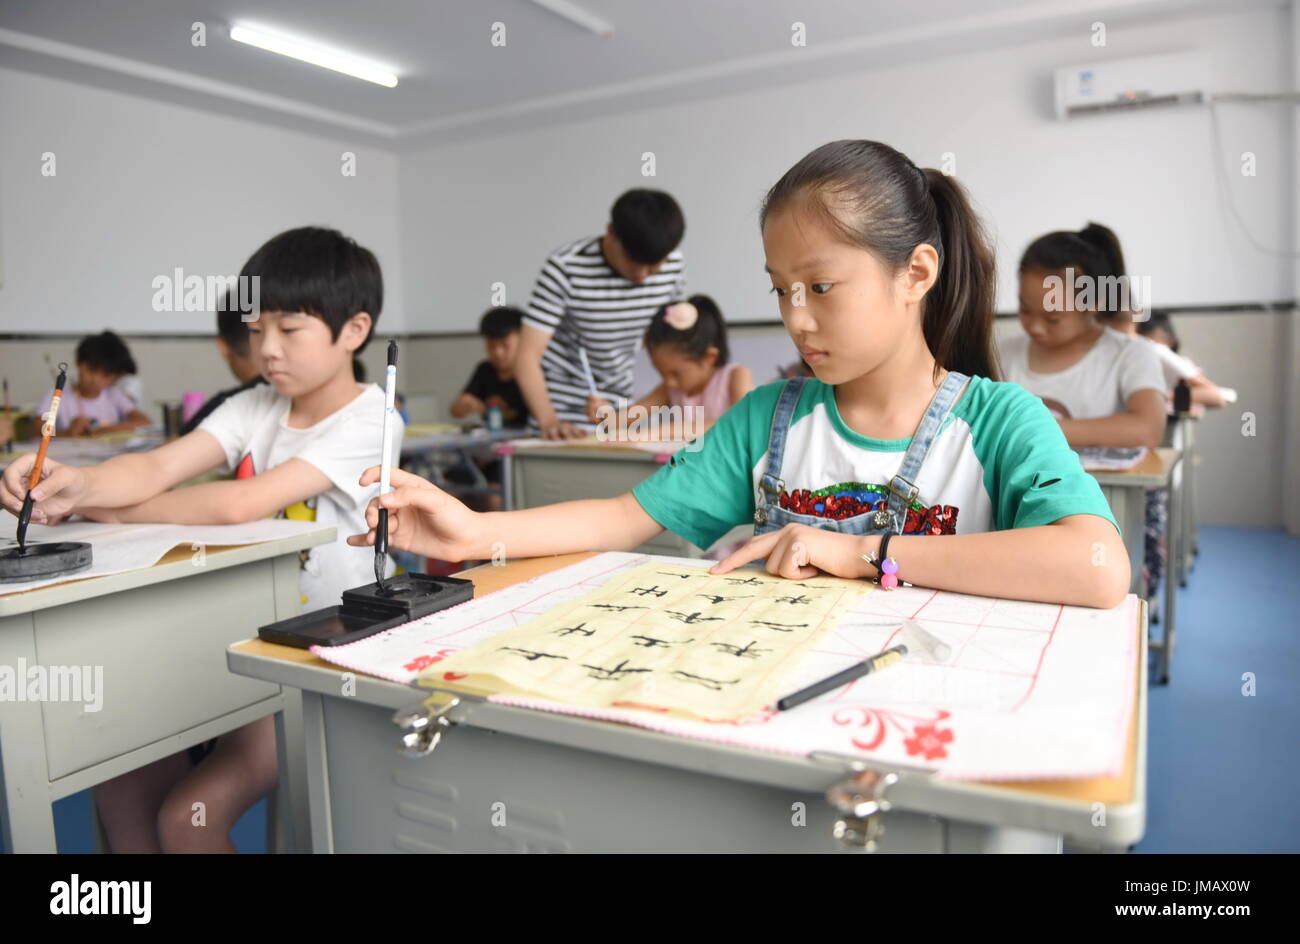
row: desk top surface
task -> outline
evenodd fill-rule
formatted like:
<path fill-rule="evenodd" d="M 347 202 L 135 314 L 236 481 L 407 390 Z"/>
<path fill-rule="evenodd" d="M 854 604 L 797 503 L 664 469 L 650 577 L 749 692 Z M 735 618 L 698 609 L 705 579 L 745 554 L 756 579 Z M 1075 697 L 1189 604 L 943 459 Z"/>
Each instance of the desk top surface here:
<path fill-rule="evenodd" d="M 1168 485 L 1173 471 L 1183 455 L 1180 449 L 1171 447 L 1160 447 L 1154 451 L 1150 451 L 1131 469 L 1120 471 L 1095 471 L 1088 473 L 1095 477 L 1100 484 L 1148 488 L 1156 488 Z"/>
<path fill-rule="evenodd" d="M 269 541 L 237 545 L 208 545 L 203 548 L 204 562 L 201 569 L 193 563 L 194 551 L 190 544 L 179 544 L 168 551 L 153 565 L 116 574 L 77 578 L 33 589 L 5 591 L 5 584 L 0 584 L 0 617 L 15 615 L 189 576 L 203 570 L 215 570 L 289 554 L 335 540 L 337 530 L 332 526 L 322 525 L 317 528 Z"/>
<path fill-rule="evenodd" d="M 1129 734 L 1124 769 L 1118 776 L 1064 780 L 1050 780 L 1007 782 L 989 782 L 982 785 L 1039 795 L 1058 800 L 1115 805 L 1125 805 L 1141 799 L 1138 795 L 1138 762 L 1139 725 L 1145 714 L 1136 705 Z M 503 566 L 482 565 L 456 575 L 473 580 L 478 597 L 591 557 L 592 551 L 573 554 L 515 560 Z M 316 667 L 340 673 L 347 670 L 320 659 L 307 650 L 267 643 L 259 639 L 250 639 L 232 645 L 230 649 L 252 656 Z M 1138 659 L 1135 686 L 1141 686 L 1144 678 L 1142 660 Z M 1134 630 L 1138 633 L 1146 628 L 1143 620 Z M 1140 687 L 1138 697 L 1143 697 Z"/>

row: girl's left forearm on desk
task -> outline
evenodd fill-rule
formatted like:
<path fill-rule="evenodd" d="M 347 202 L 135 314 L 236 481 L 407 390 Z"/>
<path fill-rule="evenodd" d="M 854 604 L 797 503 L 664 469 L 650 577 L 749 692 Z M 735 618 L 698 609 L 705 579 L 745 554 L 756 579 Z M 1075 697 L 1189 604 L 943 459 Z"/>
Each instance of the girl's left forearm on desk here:
<path fill-rule="evenodd" d="M 1108 608 L 1117 605 L 1128 591 L 1130 571 L 1127 553 L 1115 527 L 1099 516 L 1079 515 L 1045 526 L 963 535 L 928 536 L 924 535 L 896 536 L 891 541 L 888 554 L 898 562 L 898 577 L 915 585 L 974 595 Z M 861 538 L 865 548 L 876 553 L 881 541 L 879 535 Z"/>

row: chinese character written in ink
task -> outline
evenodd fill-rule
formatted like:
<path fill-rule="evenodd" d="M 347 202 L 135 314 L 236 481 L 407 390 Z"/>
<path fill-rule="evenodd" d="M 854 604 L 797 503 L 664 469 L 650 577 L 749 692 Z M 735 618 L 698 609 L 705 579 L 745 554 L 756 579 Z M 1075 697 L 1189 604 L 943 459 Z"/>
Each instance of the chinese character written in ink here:
<path fill-rule="evenodd" d="M 665 640 L 638 634 L 627 637 L 633 640 L 644 640 L 641 642 L 635 642 L 634 645 L 640 646 L 646 648 L 653 648 L 660 647 L 667 648 L 673 645 L 683 645 L 694 641 L 694 637 L 684 640 Z"/>
<path fill-rule="evenodd" d="M 536 661 L 543 658 L 554 659 L 567 660 L 567 656 L 549 654 L 542 652 L 515 647 L 500 647 L 499 651 L 515 652 L 528 661 Z"/>
<path fill-rule="evenodd" d="M 574 626 L 568 627 L 564 627 L 553 630 L 554 634 L 566 636 L 576 633 L 580 633 L 586 637 L 593 636 L 595 629 L 587 629 L 584 621 Z"/>
<path fill-rule="evenodd" d="M 666 572 L 654 572 L 661 575 L 678 577 L 682 579 L 686 579 L 693 577 L 706 576 L 702 574 L 690 574 Z"/>
<path fill-rule="evenodd" d="M 752 598 L 749 596 L 731 596 L 731 597 L 713 594 L 700 593 L 695 595 L 703 597 L 715 605 L 721 603 L 735 600 Z"/>
<path fill-rule="evenodd" d="M 785 596 L 773 598 L 775 602 L 779 602 L 788 603 L 792 605 L 806 605 L 814 601 L 813 599 L 801 594 L 796 596 Z"/>
<path fill-rule="evenodd" d="M 686 682 L 697 684 L 714 691 L 721 691 L 724 685 L 733 685 L 738 683 L 740 679 L 724 680 L 718 680 L 696 675 L 679 670 L 675 670 L 672 675 Z"/>
<path fill-rule="evenodd" d="M 759 654 L 771 651 L 770 649 L 755 648 L 757 644 L 756 639 L 742 647 L 727 643 L 715 642 L 709 644 L 725 654 L 729 654 L 734 656 L 753 659 L 758 658 Z"/>
<path fill-rule="evenodd" d="M 755 577 L 750 577 L 748 578 L 723 578 L 729 583 L 743 585 L 762 585 L 763 581 Z"/>
<path fill-rule="evenodd" d="M 656 585 L 651 587 L 639 587 L 629 590 L 628 592 L 644 596 L 653 594 L 657 597 L 664 597 L 669 592 L 665 589 L 660 589 Z"/>
<path fill-rule="evenodd" d="M 589 605 L 596 608 L 600 608 L 618 612 L 621 612 L 632 609 L 645 609 L 648 607 L 637 605 L 621 605 L 594 603 Z"/>
<path fill-rule="evenodd" d="M 777 631 L 782 632 L 791 632 L 795 629 L 800 628 L 805 628 L 810 624 L 785 624 L 772 621 L 762 620 L 749 620 L 750 623 Z"/>
<path fill-rule="evenodd" d="M 610 668 L 584 664 L 583 667 L 590 670 L 589 677 L 595 679 L 616 681 L 629 674 L 651 672 L 649 668 L 627 668 L 627 660 L 623 660 L 617 666 Z"/>
<path fill-rule="evenodd" d="M 722 621 L 723 617 L 704 617 L 698 610 L 689 614 L 676 611 L 664 610 L 665 615 L 688 624 L 692 624 L 707 621 Z"/>

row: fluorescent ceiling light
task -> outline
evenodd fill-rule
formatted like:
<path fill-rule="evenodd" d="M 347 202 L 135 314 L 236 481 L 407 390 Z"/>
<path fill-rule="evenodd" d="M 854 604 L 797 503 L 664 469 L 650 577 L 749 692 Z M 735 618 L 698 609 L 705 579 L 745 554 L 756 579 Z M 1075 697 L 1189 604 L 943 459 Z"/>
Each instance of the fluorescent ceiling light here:
<path fill-rule="evenodd" d="M 531 0 L 537 5 L 603 37 L 607 37 L 613 34 L 614 28 L 612 24 L 591 13 L 569 0 Z"/>
<path fill-rule="evenodd" d="M 247 26 L 233 25 L 230 29 L 230 39 L 390 88 L 398 84 L 398 77 L 386 68 L 345 53 L 306 44 L 297 40 L 271 34 Z"/>

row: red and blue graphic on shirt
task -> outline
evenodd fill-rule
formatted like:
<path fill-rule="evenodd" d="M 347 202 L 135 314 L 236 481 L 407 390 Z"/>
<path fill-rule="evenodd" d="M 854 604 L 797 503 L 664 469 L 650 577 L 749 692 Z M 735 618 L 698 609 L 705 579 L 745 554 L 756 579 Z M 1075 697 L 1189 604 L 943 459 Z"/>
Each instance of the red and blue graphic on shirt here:
<path fill-rule="evenodd" d="M 857 482 L 848 482 L 827 486 L 816 490 L 800 489 L 791 491 L 781 490 L 778 500 L 780 507 L 795 513 L 838 520 L 886 508 L 889 492 L 887 486 Z M 955 534 L 959 509 L 951 505 L 927 505 L 915 500 L 908 504 L 903 534 Z"/>
<path fill-rule="evenodd" d="M 316 510 L 317 497 L 311 498 L 297 502 L 268 517 L 311 522 L 317 521 Z M 236 467 L 234 478 L 240 480 L 251 478 L 257 474 L 251 452 L 244 456 Z"/>

